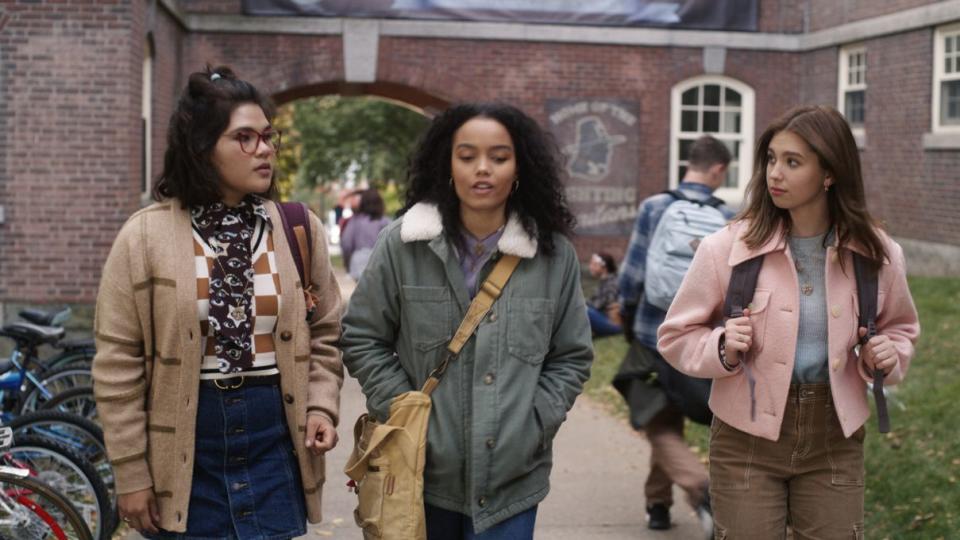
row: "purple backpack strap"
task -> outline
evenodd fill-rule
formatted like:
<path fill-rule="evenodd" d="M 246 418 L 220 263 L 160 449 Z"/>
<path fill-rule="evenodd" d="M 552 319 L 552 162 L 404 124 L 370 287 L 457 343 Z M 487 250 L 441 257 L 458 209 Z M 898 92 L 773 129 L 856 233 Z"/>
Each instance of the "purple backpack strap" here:
<path fill-rule="evenodd" d="M 298 202 L 278 202 L 281 219 L 286 238 L 301 280 L 301 283 L 305 288 L 309 282 L 305 274 L 304 255 L 300 249 L 300 244 L 294 231 L 297 226 L 300 226 L 305 233 L 307 242 L 306 245 L 308 251 L 312 245 L 311 230 L 309 222 L 308 212 L 305 204 Z"/>

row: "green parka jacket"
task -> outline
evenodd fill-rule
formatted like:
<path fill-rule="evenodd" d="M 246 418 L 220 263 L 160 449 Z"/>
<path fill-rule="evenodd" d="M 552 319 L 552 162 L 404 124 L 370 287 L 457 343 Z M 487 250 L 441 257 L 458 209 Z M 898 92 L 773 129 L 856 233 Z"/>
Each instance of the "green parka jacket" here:
<path fill-rule="evenodd" d="M 500 297 L 446 373 L 433 395 L 433 407 L 429 421 L 424 496 L 426 503 L 472 517 L 475 531 L 482 531 L 541 502 L 548 493 L 552 440 L 588 376 L 593 356 L 591 336 L 580 283 L 580 267 L 571 242 L 559 235 L 555 236 L 556 250 L 552 256 L 545 256 L 515 218 L 511 216 L 498 243 L 498 250 L 480 273 L 478 281 L 485 279 L 501 253 L 518 255 L 522 259 Z M 420 202 L 382 232 L 368 265 L 352 297 L 343 324 L 342 348 L 349 373 L 360 380 L 370 414 L 385 421 L 391 400 L 403 392 L 421 387 L 431 370 L 441 362 L 444 351 L 471 302 L 455 250 L 444 231 L 437 207 Z"/>

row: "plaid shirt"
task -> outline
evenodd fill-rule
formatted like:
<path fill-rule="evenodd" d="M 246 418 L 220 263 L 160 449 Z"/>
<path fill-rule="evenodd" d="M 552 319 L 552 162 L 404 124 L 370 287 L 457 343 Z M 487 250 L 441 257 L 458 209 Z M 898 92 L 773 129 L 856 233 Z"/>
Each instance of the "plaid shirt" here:
<path fill-rule="evenodd" d="M 643 294 L 647 251 L 654 232 L 665 210 L 675 199 L 667 194 L 657 194 L 647 198 L 640 204 L 636 221 L 628 246 L 626 256 L 619 273 L 619 291 L 621 304 L 627 313 L 632 309 L 636 309 L 636 313 L 633 331 L 636 338 L 645 346 L 656 349 L 657 331 L 667 312 L 641 300 Z M 707 186 L 697 183 L 681 182 L 678 187 L 687 196 L 692 199 L 701 200 L 708 198 L 713 193 Z M 729 221 L 735 213 L 725 205 L 720 205 L 719 209 Z"/>

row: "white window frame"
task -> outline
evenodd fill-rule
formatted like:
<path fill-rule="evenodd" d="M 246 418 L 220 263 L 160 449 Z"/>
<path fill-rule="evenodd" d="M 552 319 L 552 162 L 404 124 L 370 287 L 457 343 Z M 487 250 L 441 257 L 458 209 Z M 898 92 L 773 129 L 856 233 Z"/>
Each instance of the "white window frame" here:
<path fill-rule="evenodd" d="M 837 109 L 847 118 L 847 112 L 845 108 L 846 102 L 845 98 L 847 92 L 854 91 L 863 91 L 865 96 L 864 103 L 864 122 L 866 118 L 867 65 L 867 50 L 865 46 L 861 45 L 849 45 L 840 48 L 839 52 L 838 67 L 838 88 Z M 850 83 L 850 74 L 851 76 L 849 61 L 850 57 L 858 54 L 863 56 L 863 64 L 860 72 L 862 75 L 862 80 Z M 863 125 L 856 125 L 851 124 L 850 127 L 855 137 L 862 138 L 865 130 Z"/>
<path fill-rule="evenodd" d="M 681 135 L 685 138 L 697 137 L 706 133 L 720 140 L 736 140 L 740 142 L 738 155 L 733 157 L 738 163 L 738 188 L 720 187 L 714 194 L 733 206 L 738 206 L 743 200 L 747 185 L 752 175 L 755 139 L 755 92 L 751 87 L 740 81 L 728 77 L 713 75 L 704 75 L 678 82 L 671 90 L 671 122 L 669 172 L 669 186 L 674 189 L 681 180 L 678 176 L 679 162 L 679 144 Z M 730 133 L 681 132 L 681 95 L 692 87 L 715 84 L 737 91 L 741 95 L 740 114 L 740 132 L 738 136 Z"/>
<path fill-rule="evenodd" d="M 937 28 L 934 34 L 933 77 L 932 122 L 931 128 L 934 133 L 941 133 L 960 134 L 960 124 L 952 125 L 941 125 L 941 87 L 943 82 L 949 81 L 960 80 L 960 66 L 956 64 L 953 73 L 947 74 L 945 68 L 946 53 L 945 48 L 946 37 L 960 37 L 960 23 Z M 954 58 L 956 63 L 960 64 L 960 51 L 954 50 L 951 54 Z M 960 38 L 956 43 L 960 46 Z"/>
<path fill-rule="evenodd" d="M 145 161 L 142 165 L 142 170 L 146 177 L 143 183 L 144 189 L 141 194 L 142 198 L 149 197 L 152 189 L 152 96 L 154 53 L 151 41 L 148 36 L 144 43 L 144 50 L 142 66 L 141 118 L 144 127 L 143 156 Z"/>

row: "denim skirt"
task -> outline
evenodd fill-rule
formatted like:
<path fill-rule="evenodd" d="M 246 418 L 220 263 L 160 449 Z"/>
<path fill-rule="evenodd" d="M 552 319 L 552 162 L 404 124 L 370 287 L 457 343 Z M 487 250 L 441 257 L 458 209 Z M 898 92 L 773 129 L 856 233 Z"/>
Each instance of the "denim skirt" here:
<path fill-rule="evenodd" d="M 279 386 L 253 386 L 225 391 L 201 385 L 199 393 L 194 466 L 186 533 L 163 532 L 150 538 L 185 540 L 283 540 L 306 534 L 306 509 L 299 468 L 284 415 Z"/>

